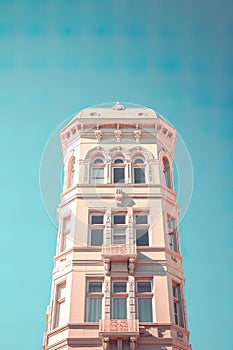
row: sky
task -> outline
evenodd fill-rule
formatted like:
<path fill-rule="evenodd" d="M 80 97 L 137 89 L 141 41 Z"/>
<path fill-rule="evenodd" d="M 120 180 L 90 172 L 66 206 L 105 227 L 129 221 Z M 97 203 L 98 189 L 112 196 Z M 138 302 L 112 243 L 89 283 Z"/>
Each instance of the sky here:
<path fill-rule="evenodd" d="M 0 349 L 5 350 L 41 350 L 45 321 L 46 308 L 50 298 L 51 276 L 56 245 L 56 227 L 48 217 L 41 198 L 39 179 L 43 150 L 47 142 L 62 123 L 82 108 L 111 101 L 125 101 L 153 108 L 167 119 L 177 130 L 183 139 L 190 155 L 194 176 L 194 184 L 191 203 L 180 225 L 182 251 L 186 282 L 186 293 L 190 340 L 194 350 L 231 350 L 233 341 L 232 325 L 233 321 L 233 252 L 232 217 L 233 187 L 232 183 L 233 157 L 233 49 L 232 45 L 233 27 L 232 13 L 233 5 L 231 1 L 201 0 L 98 0 L 0 0 L 0 139 L 2 167 L 1 174 L 1 252 L 0 256 L 1 278 Z"/>

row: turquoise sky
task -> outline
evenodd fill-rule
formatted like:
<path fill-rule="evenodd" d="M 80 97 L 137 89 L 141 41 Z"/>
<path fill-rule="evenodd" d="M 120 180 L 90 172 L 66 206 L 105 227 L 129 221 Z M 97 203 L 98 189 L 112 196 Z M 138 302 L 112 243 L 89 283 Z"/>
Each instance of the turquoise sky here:
<path fill-rule="evenodd" d="M 0 346 L 1 350 L 41 350 L 43 332 L 45 328 L 45 314 L 50 295 L 51 275 L 56 243 L 56 229 L 47 216 L 40 197 L 39 178 L 40 161 L 43 149 L 51 134 L 63 120 L 85 106 L 112 101 L 126 101 L 151 107 L 166 117 L 176 128 L 185 141 L 191 156 L 195 179 L 191 205 L 181 225 L 182 245 L 186 283 L 186 291 L 189 325 L 193 350 L 231 350 L 233 341 L 233 253 L 232 220 L 231 216 L 233 197 L 232 175 L 233 143 L 233 55 L 232 40 L 233 34 L 232 1 L 200 0 L 116 0 L 83 1 L 73 0 L 0 0 L 0 90 L 1 194 L 1 286 Z"/>

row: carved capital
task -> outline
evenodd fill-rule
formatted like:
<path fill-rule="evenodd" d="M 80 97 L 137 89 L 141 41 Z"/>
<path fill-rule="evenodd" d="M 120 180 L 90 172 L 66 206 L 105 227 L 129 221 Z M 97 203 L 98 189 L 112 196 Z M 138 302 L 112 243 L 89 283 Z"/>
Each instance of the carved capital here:
<path fill-rule="evenodd" d="M 138 129 L 134 131 L 134 135 L 137 143 L 139 143 L 141 137 L 141 133 L 142 134 L 140 130 L 139 131 Z"/>
<path fill-rule="evenodd" d="M 117 142 L 120 142 L 120 140 L 122 136 L 122 131 L 118 129 L 114 131 L 114 134 L 117 140 Z"/>
<path fill-rule="evenodd" d="M 102 137 L 102 131 L 98 129 L 95 131 L 95 135 L 98 143 L 101 141 Z"/>

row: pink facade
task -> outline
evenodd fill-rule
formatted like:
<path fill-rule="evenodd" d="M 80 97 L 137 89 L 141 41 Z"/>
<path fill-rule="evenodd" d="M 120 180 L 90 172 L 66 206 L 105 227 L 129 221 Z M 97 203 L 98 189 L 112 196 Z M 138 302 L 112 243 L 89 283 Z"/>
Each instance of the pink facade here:
<path fill-rule="evenodd" d="M 184 291 L 184 280 L 178 223 L 179 211 L 173 185 L 173 156 L 176 131 L 154 111 L 146 108 L 126 108 L 118 103 L 111 108 L 88 108 L 78 113 L 60 133 L 65 175 L 64 187 L 58 211 L 58 232 L 57 249 L 52 277 L 51 299 L 47 311 L 43 350 L 99 349 L 114 350 L 190 350 Z"/>

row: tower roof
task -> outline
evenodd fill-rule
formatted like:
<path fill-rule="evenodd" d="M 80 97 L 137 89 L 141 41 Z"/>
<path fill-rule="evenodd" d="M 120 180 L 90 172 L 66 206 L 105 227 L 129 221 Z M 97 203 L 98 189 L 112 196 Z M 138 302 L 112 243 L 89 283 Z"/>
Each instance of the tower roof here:
<path fill-rule="evenodd" d="M 74 120 L 84 120 L 96 118 L 102 121 L 106 119 L 109 121 L 109 119 L 123 119 L 127 118 L 132 119 L 136 119 L 140 120 L 146 118 L 157 118 L 158 114 L 153 110 L 142 106 L 138 106 L 134 104 L 122 104 L 118 102 L 113 105 L 106 104 L 102 105 L 98 105 L 93 107 L 86 108 L 81 111 L 77 114 L 76 114 L 71 122 Z"/>

